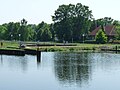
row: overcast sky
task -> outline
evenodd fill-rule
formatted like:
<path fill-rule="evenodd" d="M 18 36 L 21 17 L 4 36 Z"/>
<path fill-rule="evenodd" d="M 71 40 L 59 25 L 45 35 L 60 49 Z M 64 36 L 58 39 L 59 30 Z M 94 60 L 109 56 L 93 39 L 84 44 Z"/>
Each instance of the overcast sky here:
<path fill-rule="evenodd" d="M 54 15 L 54 11 L 60 6 L 58 5 L 67 4 L 71 4 L 82 3 L 84 5 L 89 6 L 89 9 L 92 10 L 93 13 L 92 13 L 95 19 L 106 17 L 111 17 L 116 20 L 120 20 L 120 5 L 120 0 L 0 0 L 0 24 L 11 22 L 18 22 L 22 19 L 25 18 L 28 22 L 30 24 L 37 24 L 41 22 L 41 21 L 45 21 L 47 23 L 52 23 L 51 15 Z"/>

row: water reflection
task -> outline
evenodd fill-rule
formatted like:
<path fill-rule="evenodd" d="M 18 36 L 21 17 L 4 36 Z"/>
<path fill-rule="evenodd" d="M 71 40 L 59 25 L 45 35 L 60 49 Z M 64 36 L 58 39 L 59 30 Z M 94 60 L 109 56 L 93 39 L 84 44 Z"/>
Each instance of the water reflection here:
<path fill-rule="evenodd" d="M 1 61 L 0 59 L 2 65 L 3 63 L 3 59 L 2 55 L 0 55 L 1 57 Z"/>
<path fill-rule="evenodd" d="M 55 53 L 54 58 L 54 67 L 55 75 L 57 79 L 62 85 L 75 86 L 84 87 L 88 86 L 93 82 L 94 82 L 96 77 L 108 77 L 104 75 L 106 74 L 107 75 L 113 75 L 113 72 L 117 72 L 119 74 L 118 72 L 120 71 L 120 56 L 119 54 L 107 53 L 71 53 L 67 52 L 69 53 Z M 97 80 L 94 84 L 96 84 L 96 82 L 99 86 L 99 81 L 102 79 L 97 78 L 98 82 Z M 107 78 L 102 78 L 105 79 Z M 114 76 L 113 78 L 115 78 Z M 111 84 L 110 82 L 109 84 Z M 114 79 L 113 80 L 114 82 Z"/>
<path fill-rule="evenodd" d="M 60 82 L 60 83 L 67 84 L 71 85 L 74 84 L 81 86 L 85 84 L 88 84 L 91 77 L 91 61 L 88 59 L 89 57 L 87 53 L 57 53 L 55 54 L 54 67 L 55 71 L 55 75 Z"/>
<path fill-rule="evenodd" d="M 120 81 L 119 79 L 120 73 L 120 54 L 104 53 L 78 53 L 62 52 L 42 52 L 41 58 L 37 59 L 37 56 L 25 55 L 24 57 L 22 56 L 17 56 L 1 55 L 0 60 L 0 90 L 33 90 L 34 87 L 35 89 L 36 90 L 81 90 L 118 90 L 120 89 L 119 85 Z M 39 70 L 37 67 L 40 65 Z"/>
<path fill-rule="evenodd" d="M 1 68 L 3 65 L 3 68 L 7 67 L 8 68 L 11 70 L 15 70 L 15 71 L 19 70 L 23 70 L 21 71 L 26 72 L 28 69 L 29 60 L 33 58 L 32 56 L 26 56 L 28 55 L 24 56 L 13 56 L 5 55 L 1 55 L 0 61 L 2 62 L 0 62 L 2 66 L 0 66 Z"/>
<path fill-rule="evenodd" d="M 91 57 L 92 61 L 92 65 L 93 69 L 101 69 L 103 72 L 103 70 L 108 72 L 111 71 L 113 70 L 111 69 L 116 69 L 117 66 L 117 69 L 120 65 L 120 55 L 119 54 L 105 53 L 91 53 L 93 54 L 89 55 Z"/>
<path fill-rule="evenodd" d="M 37 65 L 39 68 L 41 61 L 41 52 L 38 52 L 37 55 Z"/>

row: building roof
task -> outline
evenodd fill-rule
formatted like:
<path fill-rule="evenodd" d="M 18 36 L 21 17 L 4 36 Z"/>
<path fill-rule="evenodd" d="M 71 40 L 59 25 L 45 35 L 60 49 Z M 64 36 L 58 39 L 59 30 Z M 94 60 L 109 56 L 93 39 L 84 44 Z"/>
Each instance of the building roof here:
<path fill-rule="evenodd" d="M 113 25 L 108 25 L 104 27 L 105 32 L 107 36 L 115 36 L 116 35 L 115 30 L 115 26 Z M 89 35 L 94 36 L 95 36 L 97 32 L 101 29 L 101 26 L 98 27 L 92 31 Z"/>

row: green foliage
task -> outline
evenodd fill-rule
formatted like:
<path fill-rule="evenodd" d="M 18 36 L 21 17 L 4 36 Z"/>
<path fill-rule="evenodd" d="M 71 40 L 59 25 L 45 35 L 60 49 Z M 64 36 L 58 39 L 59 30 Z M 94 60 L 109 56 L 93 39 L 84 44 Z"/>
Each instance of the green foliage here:
<path fill-rule="evenodd" d="M 117 32 L 116 39 L 119 40 L 120 40 L 120 25 L 116 26 L 116 34 Z"/>
<path fill-rule="evenodd" d="M 95 38 L 96 38 L 96 43 L 103 44 L 107 43 L 107 38 L 106 34 L 102 31 L 102 29 L 98 31 Z"/>
<path fill-rule="evenodd" d="M 0 26 L 0 40 L 6 39 L 5 38 L 5 33 L 7 29 L 7 28 L 1 25 Z"/>
<path fill-rule="evenodd" d="M 55 12 L 54 16 L 52 16 L 52 18 L 54 22 L 54 28 L 57 36 L 59 40 L 59 41 L 63 41 L 63 40 L 71 42 L 72 40 L 77 41 L 78 41 L 80 37 L 83 33 L 87 34 L 89 29 L 90 29 L 92 16 L 92 12 L 93 11 L 89 10 L 89 7 L 81 4 L 82 3 L 78 3 L 75 5 L 71 4 L 67 5 L 63 5 L 59 6 L 59 7 Z"/>
<path fill-rule="evenodd" d="M 52 34 L 50 30 L 50 25 L 46 24 L 48 23 L 40 22 L 42 23 L 38 24 L 36 32 L 36 37 L 37 35 L 36 40 L 39 41 L 50 41 L 52 38 Z"/>
<path fill-rule="evenodd" d="M 50 24 L 50 31 L 52 35 L 52 36 L 51 40 L 54 41 L 55 41 L 55 33 L 54 28 L 54 24 Z"/>
<path fill-rule="evenodd" d="M 19 34 L 20 24 L 21 23 L 17 22 L 15 24 L 14 22 L 12 34 L 13 34 L 13 39 L 15 40 L 19 40 Z"/>
<path fill-rule="evenodd" d="M 42 36 L 41 40 L 42 38 L 42 41 L 50 41 L 52 37 L 52 35 L 48 28 L 46 28 L 43 32 L 41 38 Z"/>
<path fill-rule="evenodd" d="M 34 31 L 35 31 L 34 25 L 27 25 L 27 27 L 28 35 L 27 40 L 30 41 L 34 40 L 34 33 L 35 35 Z"/>
<path fill-rule="evenodd" d="M 52 32 L 54 32 L 51 25 L 50 25 L 46 23 L 42 22 L 39 24 L 38 25 L 30 24 L 27 25 L 27 21 L 24 19 L 22 19 L 21 22 L 19 22 L 13 23 L 15 22 L 6 23 L 2 25 L 0 25 L 0 40 L 13 40 L 28 41 L 48 41 L 52 40 L 53 37 L 54 39 L 53 33 L 54 35 L 56 34 Z"/>
<path fill-rule="evenodd" d="M 6 27 L 7 29 L 5 33 L 6 39 L 7 40 L 12 40 L 10 39 L 14 37 L 12 37 L 14 29 L 13 26 L 14 28 L 14 24 L 15 23 L 11 22 L 7 24 L 6 23 Z"/>
<path fill-rule="evenodd" d="M 27 22 L 25 19 L 22 19 L 21 22 L 20 30 L 19 31 L 21 35 L 21 40 L 23 41 L 27 41 L 28 39 L 28 35 Z"/>

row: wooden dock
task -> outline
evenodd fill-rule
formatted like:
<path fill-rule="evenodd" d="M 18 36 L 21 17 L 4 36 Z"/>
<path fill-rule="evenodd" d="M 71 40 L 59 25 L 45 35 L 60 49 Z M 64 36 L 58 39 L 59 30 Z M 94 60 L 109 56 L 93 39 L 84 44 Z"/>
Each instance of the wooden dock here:
<path fill-rule="evenodd" d="M 41 52 L 42 51 L 34 50 L 27 49 L 19 50 L 10 50 L 4 49 L 0 49 L 0 54 L 11 55 L 24 56 L 25 56 L 25 54 L 33 55 L 37 55 L 39 51 L 40 54 Z"/>
<path fill-rule="evenodd" d="M 105 46 L 107 47 L 103 47 L 102 46 L 101 51 L 111 51 L 116 52 L 120 52 L 120 48 L 119 50 L 117 46 L 113 47 L 109 47 Z"/>
<path fill-rule="evenodd" d="M 25 55 L 25 51 L 23 50 L 12 50 L 0 49 L 0 54 L 10 55 L 14 55 L 23 56 Z"/>

